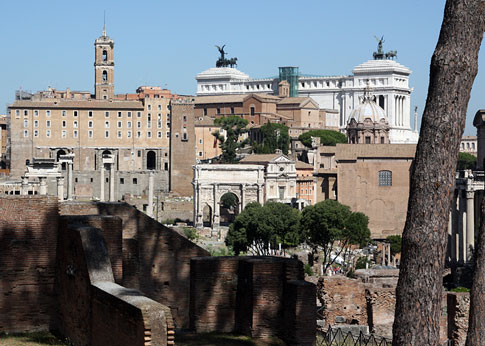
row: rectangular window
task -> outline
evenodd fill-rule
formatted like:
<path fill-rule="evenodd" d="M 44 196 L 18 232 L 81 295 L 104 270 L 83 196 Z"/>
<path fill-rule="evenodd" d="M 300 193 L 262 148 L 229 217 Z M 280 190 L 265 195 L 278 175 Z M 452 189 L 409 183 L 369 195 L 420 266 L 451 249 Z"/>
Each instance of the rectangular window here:
<path fill-rule="evenodd" d="M 231 107 L 231 114 L 234 114 L 234 107 Z"/>
<path fill-rule="evenodd" d="M 120 184 L 124 184 L 124 178 L 120 178 Z"/>
<path fill-rule="evenodd" d="M 157 132 L 157 137 L 160 138 L 162 138 L 162 132 L 160 131 Z"/>
<path fill-rule="evenodd" d="M 64 119 L 62 122 L 62 127 L 65 128 L 66 128 L 66 122 Z"/>
<path fill-rule="evenodd" d="M 151 110 L 151 105 L 149 103 L 148 108 L 148 110 Z"/>
<path fill-rule="evenodd" d="M 132 114 L 132 112 L 130 111 L 127 112 L 127 117 L 130 118 L 131 118 Z"/>
<path fill-rule="evenodd" d="M 137 131 L 137 138 L 141 138 L 141 132 L 139 131 Z"/>
<path fill-rule="evenodd" d="M 39 111 L 38 110 L 34 110 L 34 116 L 38 116 L 39 115 Z"/>
<path fill-rule="evenodd" d="M 88 131 L 88 136 L 89 138 L 93 138 L 93 131 L 91 130 Z"/>
<path fill-rule="evenodd" d="M 50 120 L 46 120 L 46 127 L 49 128 L 51 127 L 51 121 Z"/>
<path fill-rule="evenodd" d="M 20 110 L 17 109 L 15 112 L 17 118 L 20 117 Z"/>
<path fill-rule="evenodd" d="M 76 130 L 73 131 L 73 136 L 74 138 L 78 138 L 78 131 Z"/>
<path fill-rule="evenodd" d="M 34 127 L 37 128 L 38 128 L 39 123 L 38 120 L 35 120 L 34 123 Z"/>
<path fill-rule="evenodd" d="M 128 131 L 127 133 L 127 137 L 130 138 L 131 138 L 131 131 Z"/>
<path fill-rule="evenodd" d="M 105 121 L 105 128 L 109 128 L 110 126 L 110 125 L 109 121 Z"/>
<path fill-rule="evenodd" d="M 109 131 L 105 131 L 105 138 L 109 138 Z"/>
<path fill-rule="evenodd" d="M 88 113 L 88 117 L 93 117 L 93 111 L 89 111 Z"/>
<path fill-rule="evenodd" d="M 129 121 L 127 123 L 127 128 L 131 128 L 132 123 L 133 122 Z"/>
<path fill-rule="evenodd" d="M 147 133 L 147 138 L 151 138 L 152 133 L 149 131 Z"/>
<path fill-rule="evenodd" d="M 166 138 L 170 138 L 170 132 L 166 132 Z"/>
<path fill-rule="evenodd" d="M 61 135 L 62 138 L 66 138 L 67 136 L 67 131 L 66 130 L 62 130 Z"/>
<path fill-rule="evenodd" d="M 51 130 L 46 130 L 46 137 L 49 137 L 50 139 L 51 134 Z"/>
<path fill-rule="evenodd" d="M 137 123 L 137 128 L 141 128 L 141 123 L 139 120 Z"/>
<path fill-rule="evenodd" d="M 24 130 L 24 137 L 28 137 L 28 130 Z"/>
<path fill-rule="evenodd" d="M 34 137 L 38 137 L 38 133 L 39 135 L 38 131 L 39 130 L 34 130 Z"/>
<path fill-rule="evenodd" d="M 198 156 L 202 157 L 202 154 L 204 153 L 200 152 L 199 151 Z"/>
<path fill-rule="evenodd" d="M 141 117 L 141 113 L 139 110 L 137 113 L 137 117 L 140 118 Z"/>
<path fill-rule="evenodd" d="M 51 111 L 50 110 L 46 110 L 46 116 L 49 117 L 51 116 Z"/>
<path fill-rule="evenodd" d="M 76 109 L 74 112 L 73 110 L 73 115 L 74 117 L 78 117 L 78 112 Z"/>
<path fill-rule="evenodd" d="M 93 126 L 93 121 L 89 121 L 88 124 L 88 128 L 92 128 Z"/>
<path fill-rule="evenodd" d="M 24 128 L 28 128 L 28 120 L 24 120 Z"/>
<path fill-rule="evenodd" d="M 392 172 L 387 170 L 383 170 L 378 172 L 378 180 L 379 186 L 392 186 Z"/>
<path fill-rule="evenodd" d="M 117 123 L 117 127 L 120 128 L 122 128 L 122 121 L 118 121 Z"/>
<path fill-rule="evenodd" d="M 137 184 L 137 178 L 133 178 L 132 182 L 133 180 L 133 184 Z"/>
<path fill-rule="evenodd" d="M 62 110 L 62 115 L 63 117 L 67 115 L 67 111 L 66 110 Z"/>
<path fill-rule="evenodd" d="M 161 110 L 161 105 L 159 103 L 158 108 L 158 110 Z"/>
<path fill-rule="evenodd" d="M 118 118 L 121 118 L 122 116 L 122 112 L 120 111 L 118 111 Z"/>
<path fill-rule="evenodd" d="M 218 116 L 221 112 L 220 108 L 218 106 L 217 111 Z"/>
<path fill-rule="evenodd" d="M 74 121 L 73 123 L 73 127 L 76 128 L 78 127 L 78 121 Z"/>
<path fill-rule="evenodd" d="M 109 111 L 106 111 L 105 113 L 105 117 L 108 118 L 110 114 Z"/>
<path fill-rule="evenodd" d="M 122 131 L 117 131 L 117 136 L 118 138 L 122 138 Z"/>
<path fill-rule="evenodd" d="M 24 116 L 28 116 L 28 110 L 24 110 Z"/>
<path fill-rule="evenodd" d="M 250 107 L 250 115 L 253 116 L 255 115 L 255 107 Z"/>
<path fill-rule="evenodd" d="M 207 116 L 208 112 L 207 114 L 207 109 L 205 106 L 203 110 L 203 115 L 206 116 Z"/>

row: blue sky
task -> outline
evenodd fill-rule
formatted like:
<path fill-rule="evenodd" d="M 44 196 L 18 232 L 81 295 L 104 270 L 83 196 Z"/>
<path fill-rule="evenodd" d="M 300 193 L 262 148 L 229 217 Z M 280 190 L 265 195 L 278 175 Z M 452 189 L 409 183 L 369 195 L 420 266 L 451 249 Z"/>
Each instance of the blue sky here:
<path fill-rule="evenodd" d="M 253 77 L 277 76 L 279 66 L 289 65 L 298 66 L 302 74 L 331 75 L 349 75 L 353 67 L 371 58 L 376 46 L 375 36 L 385 36 L 384 50 L 398 50 L 398 61 L 412 70 L 410 83 L 414 90 L 412 97 L 412 109 L 418 105 L 419 118 L 424 108 L 428 85 L 429 63 L 436 44 L 443 15 L 444 0 L 367 0 L 329 0 L 271 1 L 267 0 L 223 1 L 216 0 L 182 1 L 90 1 L 30 1 L 2 1 L 0 5 L 2 16 L 0 23 L 0 113 L 5 111 L 5 105 L 13 101 L 15 90 L 21 87 L 26 90 L 37 91 L 51 86 L 59 89 L 86 90 L 93 91 L 94 75 L 94 40 L 101 34 L 105 9 L 108 35 L 115 40 L 115 93 L 133 92 L 139 85 L 156 85 L 168 88 L 177 93 L 194 94 L 196 89 L 195 74 L 215 65 L 218 55 L 215 45 L 225 44 L 229 57 L 238 56 L 238 68 Z M 485 53 L 482 48 L 479 73 L 476 78 L 469 106 L 465 134 L 475 134 L 471 119 L 477 110 L 485 107 L 481 97 L 485 90 Z"/>

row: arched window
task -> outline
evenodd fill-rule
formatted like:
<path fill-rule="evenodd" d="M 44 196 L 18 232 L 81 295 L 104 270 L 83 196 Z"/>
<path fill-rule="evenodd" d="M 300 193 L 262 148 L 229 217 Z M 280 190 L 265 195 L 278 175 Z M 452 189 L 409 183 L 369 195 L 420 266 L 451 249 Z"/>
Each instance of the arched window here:
<path fill-rule="evenodd" d="M 66 152 L 62 149 L 58 151 L 56 155 L 57 159 L 58 162 L 59 160 L 61 155 L 66 155 Z M 62 170 L 66 170 L 67 166 L 66 168 L 66 164 L 64 161 L 61 166 Z"/>
<path fill-rule="evenodd" d="M 103 81 L 106 82 L 108 78 L 107 73 L 107 71 L 103 71 L 102 76 Z"/>
<path fill-rule="evenodd" d="M 150 151 L 147 152 L 147 170 L 155 170 L 156 168 L 156 156 L 155 152 L 150 150 Z"/>
<path fill-rule="evenodd" d="M 106 50 L 103 50 L 102 56 L 102 60 L 105 62 L 108 60 L 107 55 L 108 55 Z"/>
<path fill-rule="evenodd" d="M 392 186 L 392 172 L 387 170 L 381 170 L 383 171 L 379 171 L 378 176 L 379 182 L 379 186 Z"/>

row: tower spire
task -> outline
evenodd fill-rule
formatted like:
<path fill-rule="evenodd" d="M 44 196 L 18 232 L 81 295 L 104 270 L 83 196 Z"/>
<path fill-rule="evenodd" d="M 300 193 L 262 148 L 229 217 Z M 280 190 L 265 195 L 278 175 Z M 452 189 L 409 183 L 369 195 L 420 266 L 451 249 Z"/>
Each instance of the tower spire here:
<path fill-rule="evenodd" d="M 106 34 L 106 27 L 105 23 L 106 25 L 105 16 L 105 11 L 104 11 L 103 26 L 103 31 L 102 36 L 104 36 L 105 38 Z"/>

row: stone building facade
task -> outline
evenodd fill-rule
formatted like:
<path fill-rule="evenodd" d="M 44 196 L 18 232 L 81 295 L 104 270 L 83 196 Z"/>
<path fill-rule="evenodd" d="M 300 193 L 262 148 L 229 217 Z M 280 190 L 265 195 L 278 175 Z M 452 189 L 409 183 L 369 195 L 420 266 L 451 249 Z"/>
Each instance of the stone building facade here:
<path fill-rule="evenodd" d="M 7 115 L 0 115 L 0 170 L 5 170 L 7 169 L 8 163 L 9 158 L 7 148 L 8 150 L 8 119 Z"/>
<path fill-rule="evenodd" d="M 384 109 L 390 128 L 389 136 L 391 143 L 417 143 L 416 121 L 414 132 L 411 127 L 411 117 L 410 100 L 413 89 L 409 85 L 410 69 L 394 60 L 383 58 L 382 53 L 380 56 L 356 66 L 350 75 L 340 76 L 306 76 L 296 75 L 295 85 L 297 96 L 302 97 L 310 97 L 318 103 L 320 109 L 329 109 L 338 111 L 338 125 L 340 129 L 344 130 L 350 118 L 350 112 L 358 106 L 366 88 L 367 82 L 374 89 L 378 105 Z M 264 93 L 278 95 L 280 83 L 285 80 L 281 72 L 286 68 L 280 68 L 280 76 L 271 78 L 255 79 L 237 69 L 228 67 L 215 67 L 197 74 L 197 96 L 207 96 Z"/>
<path fill-rule="evenodd" d="M 104 33 L 95 42 L 95 94 L 67 90 L 61 91 L 51 88 L 32 95 L 21 94 L 8 108 L 11 124 L 11 177 L 17 179 L 25 174 L 26 162 L 32 162 L 34 158 L 55 158 L 58 162 L 62 155 L 72 155 L 72 172 L 75 195 L 79 198 L 93 198 L 102 199 L 102 190 L 115 189 L 116 195 L 112 198 L 119 200 L 126 194 L 143 195 L 148 186 L 148 172 L 153 172 L 156 186 L 163 191 L 168 191 L 170 161 L 169 154 L 171 120 L 170 101 L 178 96 L 156 87 L 139 87 L 136 94 L 114 95 L 114 41 Z M 66 164 L 61 164 L 67 181 L 68 177 Z M 49 187 L 55 183 L 50 180 Z"/>

